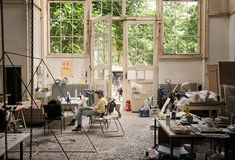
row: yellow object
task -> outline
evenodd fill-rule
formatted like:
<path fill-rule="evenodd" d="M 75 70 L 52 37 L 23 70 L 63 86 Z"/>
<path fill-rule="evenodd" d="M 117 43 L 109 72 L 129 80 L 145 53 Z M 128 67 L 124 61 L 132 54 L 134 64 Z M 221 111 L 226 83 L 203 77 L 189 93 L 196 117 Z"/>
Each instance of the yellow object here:
<path fill-rule="evenodd" d="M 95 107 L 95 108 L 98 113 L 105 113 L 105 107 L 108 103 L 107 104 L 107 99 L 104 97 L 103 97 L 100 99 L 99 100 L 96 106 Z"/>
<path fill-rule="evenodd" d="M 189 106 L 187 103 L 185 106 L 184 113 L 185 111 L 185 115 L 187 118 L 190 114 L 190 111 Z"/>

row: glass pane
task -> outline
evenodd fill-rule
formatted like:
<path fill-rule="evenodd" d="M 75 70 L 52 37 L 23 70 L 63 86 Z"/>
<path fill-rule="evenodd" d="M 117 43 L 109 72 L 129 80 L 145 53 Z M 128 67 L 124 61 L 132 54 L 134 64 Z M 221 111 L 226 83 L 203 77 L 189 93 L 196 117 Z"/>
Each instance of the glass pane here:
<path fill-rule="evenodd" d="M 60 21 L 56 20 L 51 20 L 50 23 L 50 36 L 60 36 Z"/>
<path fill-rule="evenodd" d="M 112 0 L 114 1 L 106 0 L 93 0 L 92 3 L 92 15 L 93 17 L 98 16 L 102 16 L 106 15 L 111 14 L 114 16 L 121 16 L 122 14 L 122 0 Z"/>
<path fill-rule="evenodd" d="M 60 9 L 60 3 L 50 3 L 50 18 L 53 19 L 59 19 L 60 17 L 61 10 Z"/>
<path fill-rule="evenodd" d="M 117 21 L 112 23 L 112 42 L 113 40 L 112 45 L 112 65 L 117 66 L 122 66 L 123 64 L 123 23 L 119 21 L 117 23 Z"/>
<path fill-rule="evenodd" d="M 198 45 L 197 38 L 193 37 L 188 37 L 186 40 L 188 45 L 187 46 L 187 52 L 191 54 L 194 54 L 198 52 Z"/>
<path fill-rule="evenodd" d="M 154 25 L 152 24 L 137 24 L 133 25 L 129 25 L 128 28 L 128 64 L 131 65 L 150 65 L 150 67 L 153 63 L 153 37 L 154 31 L 153 33 L 154 27 Z"/>
<path fill-rule="evenodd" d="M 111 1 L 109 0 L 93 0 L 92 3 L 92 15 L 93 17 L 98 16 L 102 16 L 110 14 L 112 9 L 111 8 Z"/>
<path fill-rule="evenodd" d="M 108 26 L 109 28 L 109 23 L 105 21 L 103 21 L 101 22 L 95 23 L 93 27 L 94 27 L 93 33 L 94 47 L 94 65 L 107 65 L 109 62 L 109 45 L 110 47 L 109 40 L 109 31 Z"/>
<path fill-rule="evenodd" d="M 177 36 L 176 39 L 175 43 L 176 41 L 176 45 L 177 53 L 186 54 L 187 52 L 187 42 L 185 37 L 183 37 Z"/>
<path fill-rule="evenodd" d="M 84 4 L 82 3 L 73 3 L 73 19 L 78 19 L 80 20 L 84 19 Z"/>
<path fill-rule="evenodd" d="M 61 35 L 64 36 L 72 36 L 72 24 L 70 20 L 69 21 L 65 21 L 61 22 Z"/>
<path fill-rule="evenodd" d="M 74 20 L 72 25 L 73 31 L 73 35 L 76 36 L 83 36 L 84 32 L 84 25 L 83 21 L 79 20 Z"/>
<path fill-rule="evenodd" d="M 156 0 L 126 0 L 126 12 L 127 16 L 131 16 L 133 17 L 138 16 L 136 17 L 147 16 L 156 16 Z"/>
<path fill-rule="evenodd" d="M 121 16 L 122 14 L 122 0 L 118 0 L 114 1 L 112 5 L 113 9 L 113 14 L 111 15 L 116 16 Z"/>
<path fill-rule="evenodd" d="M 176 48 L 175 37 L 173 36 L 166 35 L 164 38 L 164 44 L 163 42 L 164 50 L 164 54 L 171 54 L 176 52 Z"/>
<path fill-rule="evenodd" d="M 82 53 L 84 50 L 84 37 L 74 37 L 73 40 L 73 53 Z"/>
<path fill-rule="evenodd" d="M 102 5 L 101 1 L 97 0 L 98 1 L 92 1 L 92 15 L 93 17 L 98 16 L 102 16 L 102 7 L 101 3 Z"/>
<path fill-rule="evenodd" d="M 72 3 L 68 2 L 63 2 L 65 3 L 61 3 L 61 18 L 66 21 L 67 20 L 72 19 L 73 10 L 72 7 Z"/>
<path fill-rule="evenodd" d="M 53 53 L 83 53 L 84 49 L 84 44 L 83 40 L 84 36 L 84 2 L 50 2 L 50 36 L 52 36 L 50 45 L 52 54 Z"/>
<path fill-rule="evenodd" d="M 60 47 L 60 38 L 58 37 L 51 37 L 50 40 L 50 52 L 53 53 L 60 53 L 61 52 Z"/>
<path fill-rule="evenodd" d="M 62 37 L 62 53 L 72 53 L 72 38 L 70 37 Z"/>

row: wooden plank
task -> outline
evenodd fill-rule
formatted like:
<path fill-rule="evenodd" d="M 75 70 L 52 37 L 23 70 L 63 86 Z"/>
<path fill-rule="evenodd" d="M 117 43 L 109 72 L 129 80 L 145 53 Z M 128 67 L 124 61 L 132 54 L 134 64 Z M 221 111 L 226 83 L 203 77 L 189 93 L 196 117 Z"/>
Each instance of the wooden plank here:
<path fill-rule="evenodd" d="M 229 7 L 229 9 L 230 13 L 234 13 L 235 11 L 235 1 L 233 0 L 228 1 L 230 2 Z"/>
<path fill-rule="evenodd" d="M 228 13 L 229 7 L 229 1 L 227 0 L 209 0 L 209 15 L 211 14 L 215 14 Z"/>
<path fill-rule="evenodd" d="M 218 106 L 225 105 L 225 103 L 223 102 L 190 102 L 189 105 L 192 106 Z"/>
<path fill-rule="evenodd" d="M 218 78 L 218 65 L 216 64 L 208 64 L 207 66 L 208 78 L 209 88 L 207 88 L 211 91 L 215 92 L 217 94 L 219 93 L 219 89 Z"/>

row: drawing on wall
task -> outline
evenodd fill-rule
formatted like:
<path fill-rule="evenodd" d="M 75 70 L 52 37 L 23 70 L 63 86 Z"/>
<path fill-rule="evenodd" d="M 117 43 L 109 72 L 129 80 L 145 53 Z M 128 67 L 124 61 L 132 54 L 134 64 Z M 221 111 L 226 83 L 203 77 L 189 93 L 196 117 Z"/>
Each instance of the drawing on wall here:
<path fill-rule="evenodd" d="M 61 63 L 61 77 L 65 77 L 70 78 L 68 77 L 73 77 L 73 61 L 71 60 L 62 60 Z"/>

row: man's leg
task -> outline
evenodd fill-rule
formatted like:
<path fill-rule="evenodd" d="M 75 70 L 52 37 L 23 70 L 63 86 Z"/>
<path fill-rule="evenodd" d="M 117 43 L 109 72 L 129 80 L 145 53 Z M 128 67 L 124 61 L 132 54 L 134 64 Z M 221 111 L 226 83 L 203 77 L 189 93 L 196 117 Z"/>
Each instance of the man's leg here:
<path fill-rule="evenodd" d="M 78 110 L 75 116 L 75 118 L 77 122 L 77 123 L 75 127 L 72 131 L 76 131 L 81 130 L 82 122 L 82 115 L 86 115 L 90 112 L 93 112 L 91 108 L 90 108 L 84 107 L 86 108 L 78 108 Z"/>
<path fill-rule="evenodd" d="M 75 125 L 75 121 L 76 117 L 75 119 L 76 116 L 74 116 L 71 121 L 70 121 L 68 125 L 71 126 Z M 77 108 L 76 106 L 75 112 L 77 113 L 79 108 L 82 108 L 82 106 L 78 106 Z M 75 113 L 75 115 L 76 115 L 76 114 Z"/>

